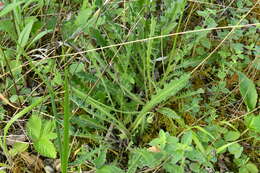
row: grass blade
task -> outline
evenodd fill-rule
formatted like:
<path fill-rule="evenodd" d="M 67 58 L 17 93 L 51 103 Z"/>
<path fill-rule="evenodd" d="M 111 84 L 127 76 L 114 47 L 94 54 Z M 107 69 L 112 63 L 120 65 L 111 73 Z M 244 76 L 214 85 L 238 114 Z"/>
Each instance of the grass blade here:
<path fill-rule="evenodd" d="M 65 87 L 64 104 L 64 115 L 63 124 L 64 128 L 63 135 L 63 142 L 62 146 L 63 148 L 63 152 L 62 154 L 63 156 L 61 161 L 62 173 L 67 173 L 68 164 L 69 154 L 69 139 L 70 141 L 69 130 L 70 124 L 69 122 L 71 113 L 70 112 L 69 94 L 69 88 L 68 75 L 68 71 L 66 68 L 65 73 Z"/>

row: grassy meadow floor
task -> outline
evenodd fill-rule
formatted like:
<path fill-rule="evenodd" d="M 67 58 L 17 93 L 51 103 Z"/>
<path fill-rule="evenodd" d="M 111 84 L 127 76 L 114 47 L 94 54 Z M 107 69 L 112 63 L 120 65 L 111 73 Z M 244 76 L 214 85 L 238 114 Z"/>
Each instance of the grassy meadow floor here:
<path fill-rule="evenodd" d="M 260 48 L 260 0 L 254 0 L 0 0 L 0 173 L 66 172 L 103 173 L 230 173 L 258 173 L 260 166 Z"/>

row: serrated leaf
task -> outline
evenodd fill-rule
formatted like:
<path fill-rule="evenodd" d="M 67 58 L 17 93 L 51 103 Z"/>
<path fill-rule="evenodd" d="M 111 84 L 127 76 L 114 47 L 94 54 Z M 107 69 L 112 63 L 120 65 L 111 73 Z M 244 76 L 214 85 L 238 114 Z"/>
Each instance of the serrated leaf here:
<path fill-rule="evenodd" d="M 31 137 L 33 141 L 35 141 L 39 139 L 41 135 L 42 122 L 40 117 L 36 115 L 32 115 L 27 123 L 27 132 L 29 136 L 30 137 Z"/>
<path fill-rule="evenodd" d="M 38 140 L 35 142 L 34 143 L 34 147 L 38 153 L 42 155 L 43 156 L 51 158 L 56 158 L 57 153 L 56 150 L 56 149 L 54 145 L 51 141 L 44 137 L 42 137 L 42 138 Z"/>
<path fill-rule="evenodd" d="M 239 82 L 240 92 L 243 98 L 244 102 L 246 105 L 249 112 L 253 110 L 256 106 L 257 100 L 258 95 L 256 90 L 255 85 L 252 80 L 247 77 L 246 75 L 240 72 L 238 72 L 239 78 Z"/>

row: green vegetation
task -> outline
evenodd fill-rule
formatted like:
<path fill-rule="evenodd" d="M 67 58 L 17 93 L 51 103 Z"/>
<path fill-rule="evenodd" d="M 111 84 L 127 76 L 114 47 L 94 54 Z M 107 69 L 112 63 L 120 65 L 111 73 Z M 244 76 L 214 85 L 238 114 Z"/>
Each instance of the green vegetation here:
<path fill-rule="evenodd" d="M 68 172 L 125 173 L 154 172 L 182 173 L 186 172 L 203 173 L 220 172 L 258 173 L 260 165 L 260 97 L 260 0 L 231 0 L 227 1 L 215 0 L 51 0 L 4 0 L 0 5 L 0 151 L 0 173 L 11 172 L 46 172 L 50 169 L 64 173 Z"/>

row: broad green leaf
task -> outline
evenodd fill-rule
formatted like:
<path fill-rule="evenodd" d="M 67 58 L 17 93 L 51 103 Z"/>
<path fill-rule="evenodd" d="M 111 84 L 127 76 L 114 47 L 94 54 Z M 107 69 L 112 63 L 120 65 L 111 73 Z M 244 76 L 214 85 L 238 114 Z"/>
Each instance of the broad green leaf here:
<path fill-rule="evenodd" d="M 60 72 L 56 72 L 52 81 L 53 82 L 53 86 L 55 86 L 57 84 L 58 85 L 62 85 L 63 83 L 63 81 L 62 76 Z"/>
<path fill-rule="evenodd" d="M 34 144 L 34 147 L 39 154 L 46 157 L 52 158 L 56 158 L 57 153 L 56 150 L 55 146 L 54 145 L 48 138 L 43 137 L 32 144 Z"/>
<path fill-rule="evenodd" d="M 210 40 L 206 37 L 204 37 L 204 38 L 200 40 L 200 42 L 202 45 L 203 46 L 208 49 L 212 48 L 211 47 L 211 42 L 212 44 L 211 40 Z"/>
<path fill-rule="evenodd" d="M 169 108 L 165 107 L 161 108 L 157 111 L 160 113 L 167 116 L 168 117 L 174 119 L 181 119 L 181 117 L 173 110 Z"/>
<path fill-rule="evenodd" d="M 228 147 L 228 151 L 235 156 L 236 159 L 240 157 L 243 151 L 243 147 L 239 144 L 237 143 L 235 143 L 233 144 Z"/>
<path fill-rule="evenodd" d="M 33 141 L 35 141 L 39 139 L 41 135 L 42 122 L 40 117 L 36 115 L 32 115 L 27 123 L 27 132 L 29 137 L 32 138 Z"/>
<path fill-rule="evenodd" d="M 14 103 L 18 100 L 18 96 L 16 95 L 12 95 L 9 99 L 10 102 Z"/>
<path fill-rule="evenodd" d="M 167 141 L 166 145 L 164 149 L 165 152 L 175 155 L 175 152 L 177 152 L 177 150 L 181 150 L 182 151 L 179 146 L 180 146 L 180 143 L 177 142 L 179 142 L 178 138 L 177 138 L 173 136 L 167 135 L 166 138 L 167 136 Z"/>
<path fill-rule="evenodd" d="M 240 132 L 236 131 L 229 131 L 224 135 L 225 141 L 230 141 L 228 142 L 233 141 L 234 141 L 238 139 L 239 139 L 240 135 Z"/>
<path fill-rule="evenodd" d="M 239 78 L 239 82 L 240 92 L 243 98 L 244 102 L 246 105 L 249 112 L 253 110 L 256 106 L 257 100 L 258 95 L 256 90 L 255 85 L 252 80 L 247 77 L 246 75 L 240 72 L 238 72 Z"/>

